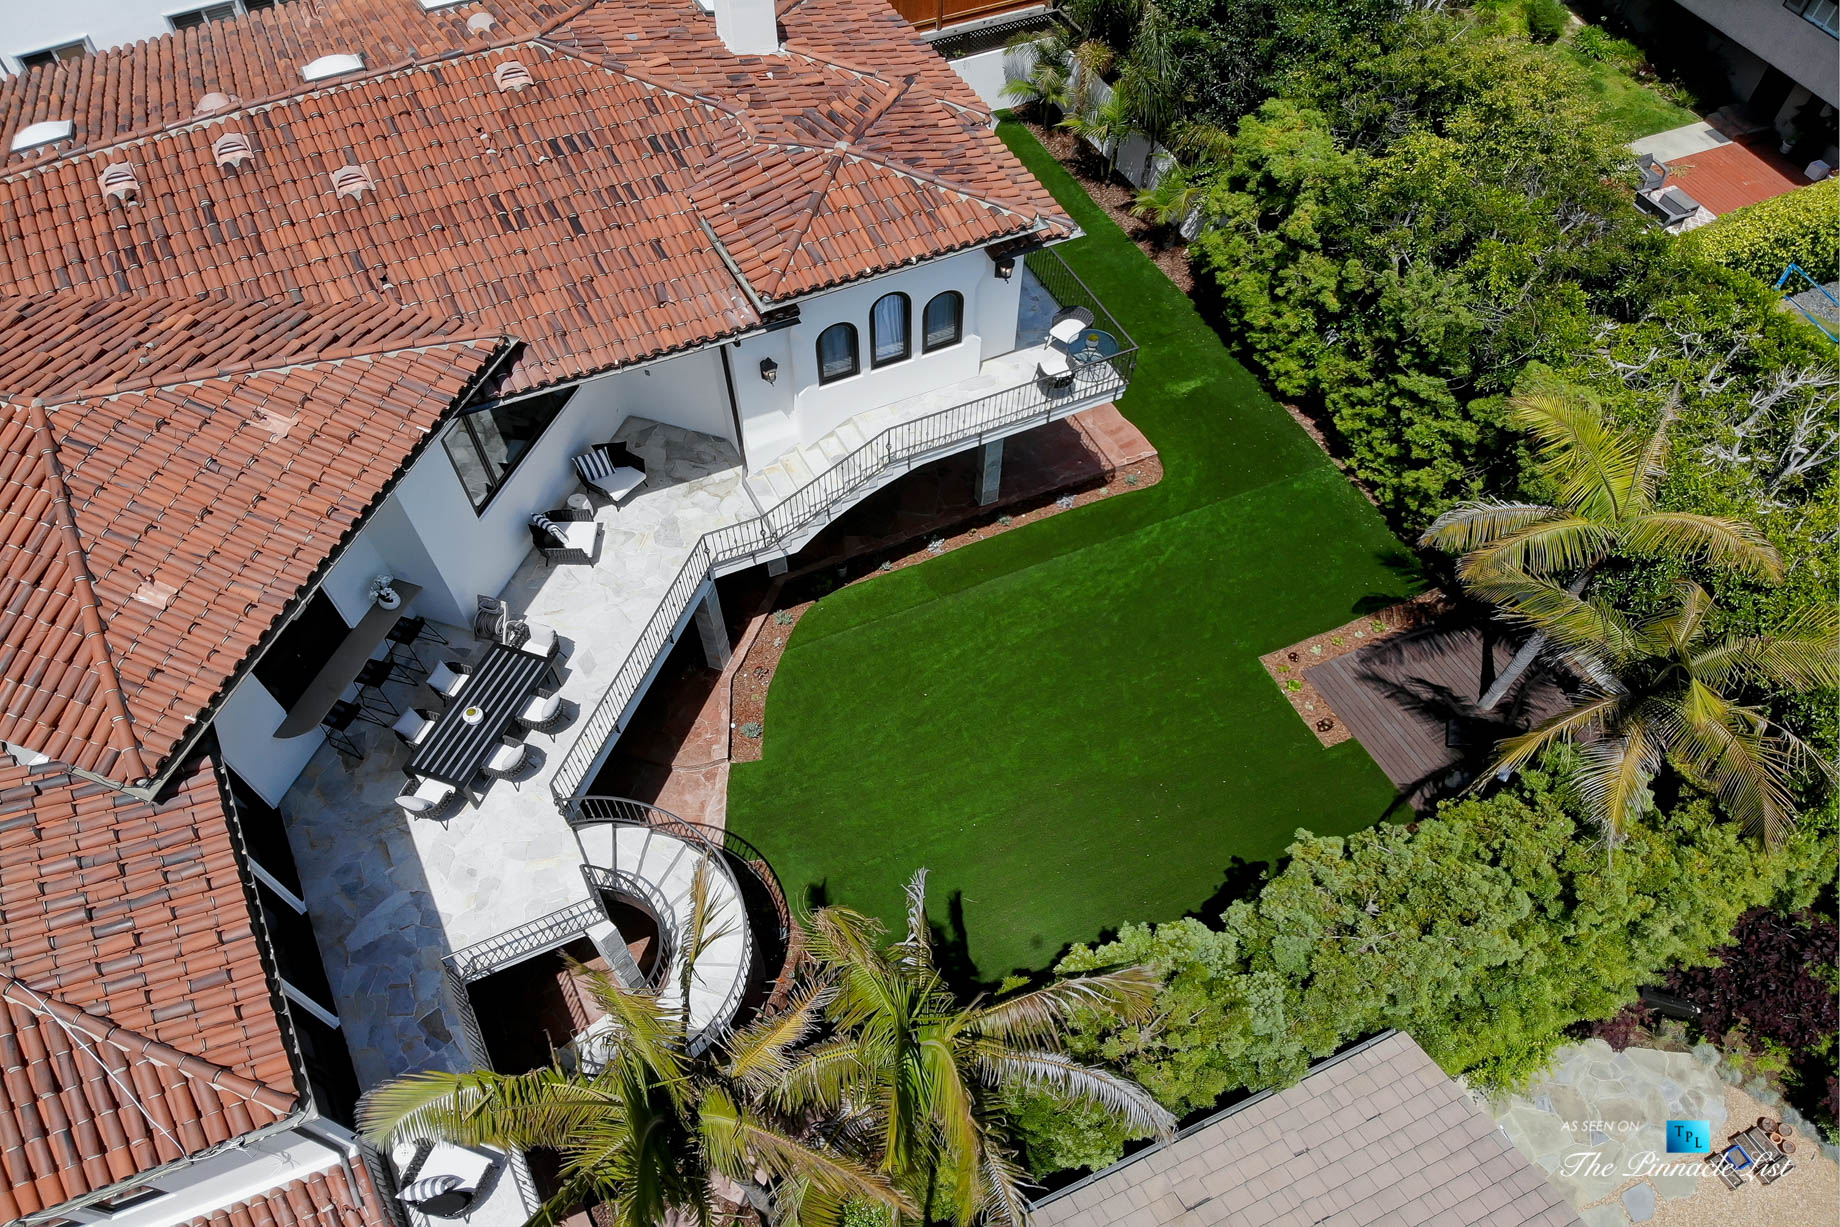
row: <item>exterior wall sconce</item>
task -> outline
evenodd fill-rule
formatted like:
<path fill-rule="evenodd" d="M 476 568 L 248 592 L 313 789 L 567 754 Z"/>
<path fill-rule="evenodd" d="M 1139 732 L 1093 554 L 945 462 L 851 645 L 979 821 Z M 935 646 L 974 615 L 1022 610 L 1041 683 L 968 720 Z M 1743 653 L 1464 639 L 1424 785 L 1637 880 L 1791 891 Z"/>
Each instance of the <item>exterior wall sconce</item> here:
<path fill-rule="evenodd" d="M 778 365 L 772 358 L 764 358 L 760 361 L 759 368 L 761 379 L 770 384 L 775 383 L 778 369 Z"/>
<path fill-rule="evenodd" d="M 1013 258 L 1006 257 L 995 262 L 995 272 L 998 278 L 1006 281 L 1011 279 L 1015 270 L 1015 262 Z"/>

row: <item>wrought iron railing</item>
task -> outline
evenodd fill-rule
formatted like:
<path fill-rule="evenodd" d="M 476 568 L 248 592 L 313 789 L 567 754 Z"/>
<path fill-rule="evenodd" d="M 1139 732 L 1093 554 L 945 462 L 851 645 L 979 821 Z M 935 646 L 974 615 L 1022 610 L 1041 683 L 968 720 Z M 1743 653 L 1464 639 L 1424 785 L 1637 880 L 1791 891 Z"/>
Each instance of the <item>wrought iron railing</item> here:
<path fill-rule="evenodd" d="M 450 955 L 446 961 L 462 983 L 469 983 L 502 968 L 573 940 L 604 918 L 598 903 L 591 900 L 583 900 L 515 927 Z"/>
<path fill-rule="evenodd" d="M 1029 270 L 1062 308 L 1082 307 L 1093 314 L 1093 327 L 1112 333 L 1120 345 L 1118 354 L 1084 365 L 1066 387 L 1033 380 L 892 427 L 880 433 L 761 515 L 703 534 L 668 587 L 621 666 L 583 721 L 573 743 L 549 780 L 553 799 L 560 810 L 585 785 L 609 739 L 615 736 L 661 653 L 674 643 L 693 606 L 718 572 L 783 556 L 842 507 L 853 505 L 854 496 L 890 473 L 908 469 L 944 454 L 1068 414 L 1074 407 L 1101 404 L 1122 396 L 1134 373 L 1137 349 L 1129 334 L 1082 281 L 1052 250 L 1041 250 L 1024 257 Z"/>
<path fill-rule="evenodd" d="M 729 831 L 685 820 L 666 810 L 628 798 L 591 796 L 573 799 L 564 812 L 571 827 L 578 829 L 607 824 L 644 826 L 679 839 L 720 864 L 744 869 L 766 898 L 774 927 L 770 943 L 760 940 L 764 935 L 750 931 L 751 948 L 760 952 L 775 951 L 781 966 L 763 968 L 763 974 L 773 977 L 772 996 L 781 996 L 782 982 L 792 970 L 789 956 L 792 919 L 779 879 L 764 855 L 748 841 Z M 748 990 L 749 976 L 738 976 L 715 1015 L 717 1021 L 696 1038 L 700 1049 L 723 1033 Z M 746 913 L 746 891 L 737 883 L 738 900 L 743 910 L 743 922 L 753 925 Z M 683 935 L 675 935 L 673 941 L 681 943 Z"/>
<path fill-rule="evenodd" d="M 630 905 L 648 914 L 658 935 L 650 974 L 642 973 L 629 952 L 626 956 L 625 980 L 634 987 L 643 987 L 655 991 L 659 989 L 676 947 L 674 926 L 668 902 L 654 885 L 637 875 L 606 866 L 584 864 L 581 868 L 585 880 L 592 892 L 607 891 L 621 895 Z"/>

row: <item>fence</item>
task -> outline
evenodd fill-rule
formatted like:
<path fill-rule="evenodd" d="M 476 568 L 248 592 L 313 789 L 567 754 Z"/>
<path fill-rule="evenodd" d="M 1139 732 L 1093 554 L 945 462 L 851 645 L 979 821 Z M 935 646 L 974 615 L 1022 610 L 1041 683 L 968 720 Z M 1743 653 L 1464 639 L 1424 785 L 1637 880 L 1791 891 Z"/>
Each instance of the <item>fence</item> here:
<path fill-rule="evenodd" d="M 882 432 L 760 516 L 711 531 L 698 540 L 605 691 L 582 722 L 579 733 L 549 781 L 559 811 L 583 788 L 610 740 L 618 734 L 662 655 L 676 640 L 696 603 L 716 575 L 790 554 L 820 528 L 882 481 L 935 458 L 1121 397 L 1134 373 L 1137 350 L 1127 331 L 1054 251 L 1044 249 L 1025 256 L 1028 268 L 1062 308 L 1082 307 L 1094 314 L 1094 325 L 1113 334 L 1121 345 L 1118 354 L 1085 367 L 1071 386 L 1058 388 L 1033 380 L 897 425 Z"/>

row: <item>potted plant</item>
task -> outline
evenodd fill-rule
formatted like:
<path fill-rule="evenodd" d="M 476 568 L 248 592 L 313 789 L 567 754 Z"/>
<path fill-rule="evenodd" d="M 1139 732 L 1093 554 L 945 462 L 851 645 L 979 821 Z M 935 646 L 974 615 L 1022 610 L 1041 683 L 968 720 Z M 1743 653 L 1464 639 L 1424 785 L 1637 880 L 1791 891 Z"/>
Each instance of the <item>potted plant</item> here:
<path fill-rule="evenodd" d="M 372 580 L 369 590 L 369 597 L 375 605 L 386 610 L 395 610 L 401 606 L 401 596 L 393 587 L 394 579 L 390 574 L 380 574 Z"/>

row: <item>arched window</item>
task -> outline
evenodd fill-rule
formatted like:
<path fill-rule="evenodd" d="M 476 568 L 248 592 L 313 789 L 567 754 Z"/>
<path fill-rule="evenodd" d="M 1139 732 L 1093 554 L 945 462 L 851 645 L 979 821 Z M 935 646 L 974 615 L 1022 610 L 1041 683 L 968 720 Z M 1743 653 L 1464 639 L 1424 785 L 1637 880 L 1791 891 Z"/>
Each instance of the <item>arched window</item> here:
<path fill-rule="evenodd" d="M 872 349 L 872 365 L 877 367 L 904 360 L 910 356 L 911 350 L 909 330 L 910 301 L 905 294 L 897 292 L 885 295 L 876 301 L 871 313 Z"/>
<path fill-rule="evenodd" d="M 826 383 L 858 374 L 860 369 L 859 361 L 857 329 L 849 323 L 837 323 L 823 330 L 816 341 L 820 383 Z"/>
<path fill-rule="evenodd" d="M 957 291 L 945 291 L 932 298 L 923 311 L 923 353 L 958 344 L 962 338 L 963 297 Z"/>

